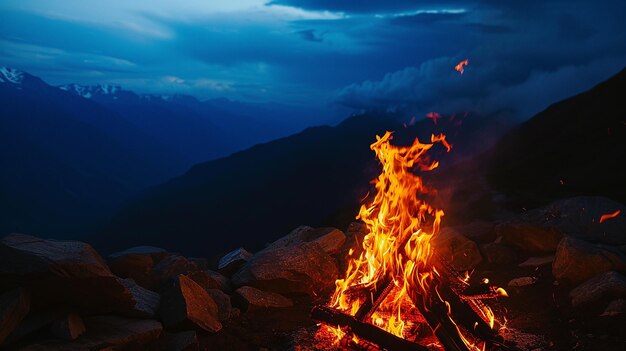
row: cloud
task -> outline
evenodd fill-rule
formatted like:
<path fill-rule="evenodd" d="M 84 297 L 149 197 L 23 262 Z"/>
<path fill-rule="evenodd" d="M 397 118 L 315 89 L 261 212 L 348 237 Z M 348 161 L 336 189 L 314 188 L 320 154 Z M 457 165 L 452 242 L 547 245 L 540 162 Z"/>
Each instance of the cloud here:
<path fill-rule="evenodd" d="M 295 7 L 305 9 L 334 11 L 350 13 L 388 13 L 401 12 L 422 9 L 436 9 L 467 6 L 479 2 L 470 0 L 462 1 L 448 1 L 444 0 L 440 1 L 432 0 L 423 1 L 407 0 L 388 0 L 384 1 L 376 0 L 343 0 L 339 1 L 335 0 L 274 0 L 269 2 L 270 6 L 276 4 Z"/>

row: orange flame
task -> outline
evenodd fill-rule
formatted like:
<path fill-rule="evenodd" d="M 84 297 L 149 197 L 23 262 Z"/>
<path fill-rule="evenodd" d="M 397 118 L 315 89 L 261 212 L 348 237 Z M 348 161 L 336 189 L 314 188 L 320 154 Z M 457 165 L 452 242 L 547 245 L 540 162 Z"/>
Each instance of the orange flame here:
<path fill-rule="evenodd" d="M 617 217 L 620 214 L 621 210 L 618 210 L 612 213 L 607 214 L 603 214 L 600 218 L 599 222 L 602 223 L 607 220 L 610 219 Z"/>
<path fill-rule="evenodd" d="M 455 66 L 455 70 L 461 73 L 462 75 L 464 72 L 464 66 L 467 66 L 469 62 L 468 59 L 466 59 L 461 61 Z"/>
<path fill-rule="evenodd" d="M 393 334 L 403 338 L 404 328 L 402 302 L 407 299 L 411 289 L 419 289 L 425 294 L 435 275 L 434 268 L 428 263 L 433 252 L 429 240 L 438 233 L 443 211 L 433 207 L 420 198 L 432 192 L 423 184 L 422 179 L 413 173 L 414 168 L 429 172 L 438 166 L 438 162 L 431 162 L 425 153 L 436 144 L 441 144 L 449 151 L 451 147 L 443 134 L 431 136 L 431 144 L 421 143 L 417 138 L 410 147 L 391 146 L 392 133 L 388 132 L 370 146 L 382 165 L 383 171 L 375 181 L 376 195 L 370 204 L 362 206 L 357 218 L 364 221 L 369 231 L 362 244 L 364 250 L 358 258 L 351 258 L 344 279 L 336 280 L 336 290 L 331 300 L 331 305 L 352 315 L 356 313 L 365 298 L 355 298 L 347 291 L 352 287 L 372 288 L 382 278 L 392 278 L 397 292 L 380 307 L 387 311 L 394 311 L 389 315 L 372 314 L 370 322 Z"/>

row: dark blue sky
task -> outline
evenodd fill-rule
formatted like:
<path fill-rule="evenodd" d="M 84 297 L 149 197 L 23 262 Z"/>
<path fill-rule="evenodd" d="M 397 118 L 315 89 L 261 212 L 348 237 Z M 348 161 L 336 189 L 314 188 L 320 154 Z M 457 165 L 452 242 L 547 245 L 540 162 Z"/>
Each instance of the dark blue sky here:
<path fill-rule="evenodd" d="M 583 0 L 531 1 L 340 0 L 209 0 L 204 1 L 134 0 L 80 1 L 4 0 L 0 3 L 0 64 L 28 71 L 53 84 L 74 83 L 114 83 L 143 93 L 188 93 L 203 99 L 220 96 L 236 99 L 306 104 L 339 103 L 356 109 L 402 105 L 414 106 L 418 111 L 434 110 L 445 112 L 472 110 L 486 113 L 508 108 L 521 117 L 529 116 L 554 101 L 583 90 L 615 73 L 626 65 L 626 1 L 593 1 Z M 465 74 L 461 75 L 452 68 L 464 58 L 470 59 Z"/>

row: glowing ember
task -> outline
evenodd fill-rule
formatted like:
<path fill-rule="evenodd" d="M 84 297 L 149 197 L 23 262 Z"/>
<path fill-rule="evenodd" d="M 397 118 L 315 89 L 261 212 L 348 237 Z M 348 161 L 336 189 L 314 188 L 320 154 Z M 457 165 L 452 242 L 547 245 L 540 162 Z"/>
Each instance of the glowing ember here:
<path fill-rule="evenodd" d="M 607 220 L 610 219 L 617 217 L 620 214 L 621 210 L 618 210 L 612 213 L 607 214 L 603 214 L 600 218 L 599 222 L 602 223 Z"/>
<path fill-rule="evenodd" d="M 466 60 L 461 61 L 455 66 L 455 70 L 461 73 L 462 75 L 464 72 L 464 66 L 467 66 L 469 62 L 468 59 L 464 59 Z"/>

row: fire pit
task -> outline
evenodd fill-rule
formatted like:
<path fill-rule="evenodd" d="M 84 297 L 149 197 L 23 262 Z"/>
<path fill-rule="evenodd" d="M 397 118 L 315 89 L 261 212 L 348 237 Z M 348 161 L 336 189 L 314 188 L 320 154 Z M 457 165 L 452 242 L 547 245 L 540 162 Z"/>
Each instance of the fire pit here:
<path fill-rule="evenodd" d="M 312 317 L 325 325 L 317 333 L 333 333 L 336 337 L 335 343 L 338 347 L 353 349 L 424 350 L 434 349 L 459 350 L 512 349 L 505 344 L 501 331 L 505 329 L 506 318 L 496 316 L 485 300 L 507 295 L 505 290 L 490 285 L 487 278 L 475 284 L 470 283 L 470 275 L 454 271 L 446 262 L 446 258 L 437 255 L 437 249 L 430 240 L 438 234 L 444 211 L 430 205 L 427 199 L 436 196 L 436 190 L 428 188 L 416 172 L 433 171 L 440 164 L 429 157 L 428 151 L 435 147 L 443 147 L 449 152 L 451 148 L 444 134 L 432 135 L 429 143 L 423 143 L 416 139 L 411 146 L 395 146 L 391 144 L 393 134 L 388 132 L 376 140 L 371 146 L 382 166 L 382 171 L 374 182 L 377 192 L 371 201 L 361 207 L 357 218 L 365 223 L 369 232 L 361 244 L 349 251 L 348 267 L 343 278 L 336 281 L 336 289 L 328 305 L 313 307 Z"/>

